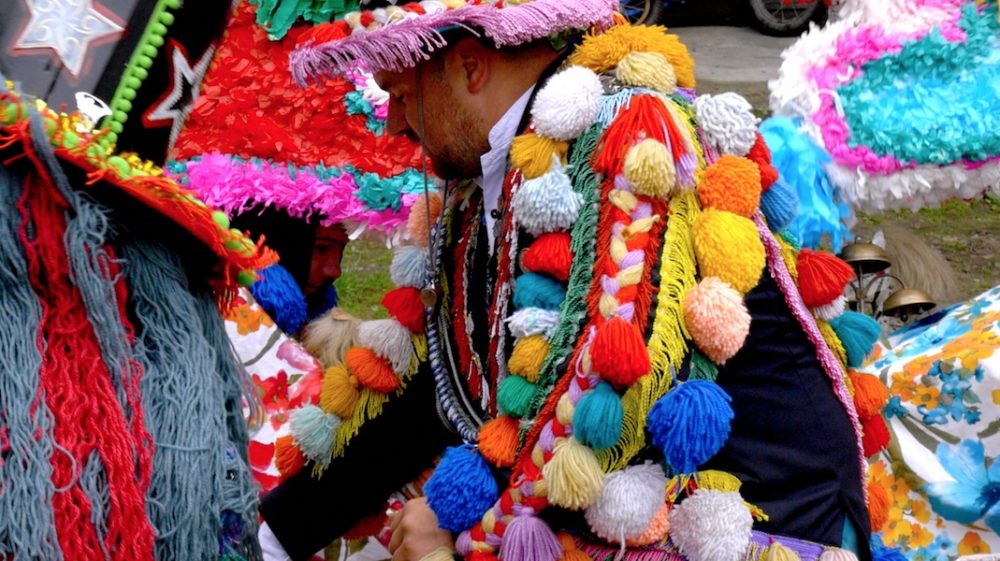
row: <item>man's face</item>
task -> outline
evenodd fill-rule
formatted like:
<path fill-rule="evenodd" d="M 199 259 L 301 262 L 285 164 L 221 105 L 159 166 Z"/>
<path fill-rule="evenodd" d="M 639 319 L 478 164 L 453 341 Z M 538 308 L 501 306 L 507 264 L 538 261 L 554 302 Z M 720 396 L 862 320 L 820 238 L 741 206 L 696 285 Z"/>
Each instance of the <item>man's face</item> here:
<path fill-rule="evenodd" d="M 348 240 L 345 230 L 339 225 L 318 227 L 312 253 L 309 275 L 304 293 L 308 296 L 323 288 L 337 279 L 341 274 L 341 263 L 344 247 Z"/>
<path fill-rule="evenodd" d="M 388 130 L 391 134 L 404 135 L 422 143 L 425 153 L 431 160 L 434 173 L 443 179 L 474 178 L 482 173 L 480 158 L 489 148 L 481 119 L 470 109 L 459 69 L 449 68 L 448 61 L 439 58 L 399 72 L 379 72 L 374 75 L 380 87 L 390 94 Z M 422 103 L 423 109 L 423 127 L 421 127 L 419 112 Z M 448 53 L 438 56 L 446 58 Z"/>

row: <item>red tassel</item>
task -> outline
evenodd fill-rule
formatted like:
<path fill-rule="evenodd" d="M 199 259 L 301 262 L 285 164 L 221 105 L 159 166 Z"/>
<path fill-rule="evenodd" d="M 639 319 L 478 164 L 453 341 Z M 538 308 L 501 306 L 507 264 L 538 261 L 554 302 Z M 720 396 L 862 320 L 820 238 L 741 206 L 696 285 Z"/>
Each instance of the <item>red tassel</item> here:
<path fill-rule="evenodd" d="M 888 402 L 890 396 L 888 389 L 878 378 L 873 375 L 849 370 L 848 374 L 854 388 L 854 403 L 860 419 L 865 419 L 879 414 Z"/>
<path fill-rule="evenodd" d="M 850 265 L 829 252 L 817 251 L 802 248 L 797 259 L 797 264 L 799 287 L 803 300 L 807 307 L 813 308 L 830 304 L 843 294 L 845 288 L 855 277 L 855 273 Z"/>
<path fill-rule="evenodd" d="M 890 436 L 887 425 L 881 415 L 876 415 L 861 421 L 862 429 L 862 438 L 863 450 L 866 457 L 871 457 L 887 447 L 890 441 Z"/>
<path fill-rule="evenodd" d="M 386 293 L 381 302 L 386 311 L 413 334 L 424 333 L 424 307 L 420 297 L 420 290 L 413 287 L 400 287 Z"/>
<path fill-rule="evenodd" d="M 662 100 L 652 95 L 643 94 L 632 97 L 629 104 L 603 133 L 593 157 L 594 170 L 610 178 L 622 172 L 625 155 L 633 145 L 644 138 L 650 138 L 671 146 L 676 159 L 678 150 L 683 151 L 683 145 L 678 137 L 676 145 L 672 140 L 675 136 L 679 137 L 679 133 L 675 129 L 669 111 Z"/>
<path fill-rule="evenodd" d="M 382 393 L 387 393 L 399 389 L 400 381 L 387 361 L 378 355 L 372 350 L 366 347 L 353 347 L 345 354 L 345 363 L 349 371 L 359 382 L 364 387 Z"/>
<path fill-rule="evenodd" d="M 756 163 L 760 170 L 762 191 L 766 191 L 778 178 L 779 172 L 773 167 L 771 153 L 761 134 L 757 132 L 756 141 L 746 156 L 746 158 Z"/>
<path fill-rule="evenodd" d="M 281 476 L 282 481 L 298 472 L 305 465 L 306 459 L 299 449 L 294 443 L 294 439 L 290 436 L 286 435 L 278 438 L 275 442 L 275 464 Z"/>
<path fill-rule="evenodd" d="M 619 387 L 631 386 L 636 380 L 650 371 L 651 365 L 642 335 L 637 326 L 618 317 L 614 317 L 599 327 L 590 349 L 592 368 L 605 380 Z"/>
<path fill-rule="evenodd" d="M 568 232 L 553 232 L 539 236 L 524 253 L 522 265 L 525 270 L 533 272 L 545 273 L 562 282 L 568 281 L 573 256 L 570 246 L 571 238 Z"/>

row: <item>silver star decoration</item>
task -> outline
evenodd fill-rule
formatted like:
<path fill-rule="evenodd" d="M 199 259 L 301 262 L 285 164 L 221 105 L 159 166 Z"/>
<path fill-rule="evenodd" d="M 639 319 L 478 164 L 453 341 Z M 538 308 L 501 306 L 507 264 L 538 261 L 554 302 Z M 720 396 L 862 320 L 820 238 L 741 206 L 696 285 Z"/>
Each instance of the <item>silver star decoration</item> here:
<path fill-rule="evenodd" d="M 79 76 L 92 42 L 96 40 L 121 33 L 124 28 L 97 10 L 94 5 L 94 0 L 28 0 L 27 5 L 30 16 L 30 20 L 13 47 L 20 49 L 40 49 L 44 48 L 53 50 L 62 63 L 75 77 Z"/>
<path fill-rule="evenodd" d="M 143 115 L 147 127 L 153 127 L 171 121 L 171 132 L 168 146 L 172 147 L 197 96 L 215 50 L 214 46 L 209 46 L 198 61 L 192 66 L 188 59 L 185 49 L 178 43 L 171 41 L 171 86 L 164 96 Z"/>

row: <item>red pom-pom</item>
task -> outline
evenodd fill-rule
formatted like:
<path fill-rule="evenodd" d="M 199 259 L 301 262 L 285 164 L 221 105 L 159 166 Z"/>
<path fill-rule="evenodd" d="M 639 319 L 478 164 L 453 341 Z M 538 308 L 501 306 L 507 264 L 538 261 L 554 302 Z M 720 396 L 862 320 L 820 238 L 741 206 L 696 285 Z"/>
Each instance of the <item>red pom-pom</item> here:
<path fill-rule="evenodd" d="M 861 420 L 863 452 L 866 457 L 871 457 L 887 447 L 890 441 L 890 436 L 887 425 L 880 414 Z"/>
<path fill-rule="evenodd" d="M 278 438 L 275 443 L 275 464 L 282 477 L 282 480 L 295 474 L 305 465 L 306 459 L 299 448 L 295 445 L 293 437 L 287 435 Z"/>
<path fill-rule="evenodd" d="M 413 287 L 399 287 L 385 294 L 381 303 L 388 313 L 412 333 L 422 333 L 424 329 L 424 307 L 420 297 L 420 290 Z"/>
<path fill-rule="evenodd" d="M 520 426 L 516 419 L 503 415 L 488 422 L 481 427 L 478 437 L 478 448 L 483 457 L 498 467 L 508 467 L 513 465 L 516 459 L 518 446 L 520 442 L 519 438 Z"/>
<path fill-rule="evenodd" d="M 400 380 L 386 360 L 379 356 L 372 350 L 366 347 L 353 347 L 345 354 L 345 363 L 348 369 L 363 387 L 382 393 L 386 393 L 396 390 L 400 385 Z"/>
<path fill-rule="evenodd" d="M 757 164 L 760 171 L 761 187 L 764 192 L 778 179 L 779 173 L 771 164 L 772 160 L 770 151 L 761 134 L 758 131 L 755 143 L 745 157 Z"/>
<path fill-rule="evenodd" d="M 641 332 L 637 326 L 618 317 L 614 317 L 599 327 L 590 349 L 592 369 L 605 380 L 619 387 L 631 386 L 637 379 L 650 372 L 651 367 L 649 357 Z"/>
<path fill-rule="evenodd" d="M 849 282 L 855 278 L 855 273 L 849 264 L 832 254 L 827 252 L 802 249 L 798 255 L 796 267 L 798 272 L 799 289 L 803 300 L 807 307 L 812 308 L 828 305 L 841 296 Z"/>
<path fill-rule="evenodd" d="M 854 403 L 860 419 L 865 419 L 879 414 L 888 402 L 890 396 L 888 389 L 876 376 L 849 370 L 848 374 L 854 388 Z"/>
<path fill-rule="evenodd" d="M 570 234 L 566 232 L 554 232 L 541 235 L 534 241 L 524 253 L 522 264 L 526 271 L 545 273 L 562 282 L 566 282 L 569 277 L 573 256 L 570 246 L 571 240 Z"/>

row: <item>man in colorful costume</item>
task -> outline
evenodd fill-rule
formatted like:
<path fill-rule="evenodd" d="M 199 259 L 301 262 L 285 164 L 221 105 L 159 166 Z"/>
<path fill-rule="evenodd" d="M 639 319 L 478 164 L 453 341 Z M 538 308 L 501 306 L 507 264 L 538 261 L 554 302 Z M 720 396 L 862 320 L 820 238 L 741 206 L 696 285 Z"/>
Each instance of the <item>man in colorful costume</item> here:
<path fill-rule="evenodd" d="M 832 255 L 795 249 L 794 243 L 775 236 L 794 215 L 795 193 L 779 181 L 746 100 L 730 95 L 694 97 L 693 64 L 684 46 L 661 28 L 614 25 L 614 4 L 603 0 L 535 1 L 503 5 L 428 1 L 374 9 L 315 29 L 292 55 L 293 73 L 302 80 L 364 62 L 393 97 L 388 126 L 420 138 L 439 175 L 454 182 L 409 217 L 411 245 L 398 248 L 390 271 L 396 288 L 382 300 L 391 318 L 362 323 L 343 364 L 326 370 L 320 402 L 292 412 L 293 448 L 277 451 L 294 474 L 263 500 L 264 539 L 299 559 L 345 531 L 443 452 L 425 491 L 431 512 L 415 501 L 392 520 L 395 557 L 530 560 L 633 558 L 733 561 L 741 559 L 836 559 L 869 558 L 864 459 L 887 444 L 873 379 L 849 374 L 878 338 L 878 326 L 844 308 L 841 295 L 853 272 Z M 319 496 L 329 505 L 321 511 L 306 504 Z M 444 450 L 457 436 L 467 444 Z"/>

